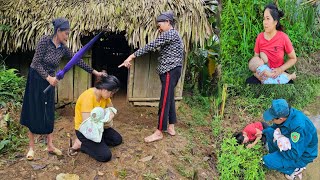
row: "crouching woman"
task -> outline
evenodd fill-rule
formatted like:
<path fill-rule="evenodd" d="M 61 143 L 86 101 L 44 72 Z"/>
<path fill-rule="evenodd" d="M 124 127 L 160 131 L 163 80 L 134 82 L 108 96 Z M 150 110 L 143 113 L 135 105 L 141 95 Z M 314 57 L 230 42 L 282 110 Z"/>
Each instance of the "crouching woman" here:
<path fill-rule="evenodd" d="M 109 75 L 107 77 L 103 77 L 96 83 L 94 87 L 87 90 L 80 95 L 76 103 L 75 112 L 75 131 L 77 138 L 74 144 L 69 150 L 69 155 L 76 155 L 79 150 L 82 152 L 87 154 L 93 158 L 100 162 L 106 162 L 111 160 L 112 155 L 109 146 L 116 146 L 122 143 L 122 137 L 117 131 L 110 127 L 104 129 L 100 143 L 95 142 L 86 138 L 79 130 L 80 126 L 82 122 L 90 117 L 90 113 L 95 107 L 99 107 L 103 108 L 112 107 L 113 105 L 110 98 L 117 92 L 120 86 L 119 80 L 115 76 Z"/>

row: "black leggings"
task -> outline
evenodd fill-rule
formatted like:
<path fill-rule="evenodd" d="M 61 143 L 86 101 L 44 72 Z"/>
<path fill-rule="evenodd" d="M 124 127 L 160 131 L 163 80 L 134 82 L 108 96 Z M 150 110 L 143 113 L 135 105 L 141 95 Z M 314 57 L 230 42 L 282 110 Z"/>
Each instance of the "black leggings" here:
<path fill-rule="evenodd" d="M 76 135 L 81 142 L 81 146 L 80 150 L 100 162 L 106 162 L 110 160 L 111 160 L 112 155 L 110 150 L 108 146 L 116 146 L 122 143 L 122 137 L 118 132 L 111 128 L 107 128 L 109 129 L 104 129 L 101 142 L 97 143 L 88 139 L 80 132 L 76 130 Z"/>
<path fill-rule="evenodd" d="M 251 76 L 250 77 L 246 79 L 246 84 L 261 84 L 261 81 L 253 75 Z M 288 83 L 289 84 L 293 84 L 294 83 L 291 79 Z"/>
<path fill-rule="evenodd" d="M 174 90 L 178 82 L 181 75 L 181 67 L 177 67 L 165 73 L 160 75 L 161 85 L 162 85 L 161 94 L 159 105 L 159 109 L 158 114 L 159 118 L 158 123 L 158 130 L 162 131 L 166 131 L 168 122 L 169 120 L 169 124 L 174 124 L 177 122 L 175 104 L 175 94 Z"/>
<path fill-rule="evenodd" d="M 269 125 L 265 122 L 261 122 L 263 127 L 263 130 L 269 127 Z M 266 137 L 263 133 L 262 136 L 261 141 L 264 143 L 262 144 L 266 144 Z"/>

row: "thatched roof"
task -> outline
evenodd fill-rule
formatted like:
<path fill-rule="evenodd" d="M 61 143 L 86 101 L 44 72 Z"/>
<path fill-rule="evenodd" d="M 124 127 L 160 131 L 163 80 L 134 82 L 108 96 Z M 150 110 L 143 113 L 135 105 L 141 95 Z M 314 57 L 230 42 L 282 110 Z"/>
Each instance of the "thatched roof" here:
<path fill-rule="evenodd" d="M 120 32 L 125 31 L 128 42 L 135 47 L 140 47 L 146 44 L 146 38 L 150 41 L 154 39 L 157 35 L 155 20 L 159 13 L 168 10 L 172 10 L 176 14 L 177 20 L 176 27 L 183 37 L 187 50 L 189 43 L 198 43 L 203 47 L 205 39 L 211 35 L 212 31 L 211 27 L 206 17 L 205 8 L 201 0 L 0 0 L 0 25 L 4 25 L 10 29 L 9 31 L 0 28 L 0 52 L 4 52 L 8 53 L 20 50 L 24 51 L 35 49 L 36 42 L 45 34 L 51 34 L 53 30 L 51 20 L 57 17 L 65 17 L 70 20 L 71 30 L 69 40 L 69 46 L 75 51 L 82 47 L 80 40 L 82 36 L 92 35 L 107 29 L 113 32 Z"/>

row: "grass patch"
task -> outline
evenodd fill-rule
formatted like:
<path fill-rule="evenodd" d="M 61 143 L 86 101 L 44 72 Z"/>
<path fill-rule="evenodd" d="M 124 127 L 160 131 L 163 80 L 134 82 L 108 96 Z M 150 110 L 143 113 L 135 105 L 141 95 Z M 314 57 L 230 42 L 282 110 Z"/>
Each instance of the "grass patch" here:
<path fill-rule="evenodd" d="M 175 167 L 177 171 L 178 171 L 181 176 L 188 178 L 191 178 L 195 175 L 194 174 L 193 170 L 191 170 L 186 166 L 183 164 L 177 164 Z"/>

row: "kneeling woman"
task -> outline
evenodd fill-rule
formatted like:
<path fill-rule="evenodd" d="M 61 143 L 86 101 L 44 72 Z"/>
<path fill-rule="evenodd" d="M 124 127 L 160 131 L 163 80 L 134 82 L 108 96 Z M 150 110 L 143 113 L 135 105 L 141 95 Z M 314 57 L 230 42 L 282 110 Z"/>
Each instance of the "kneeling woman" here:
<path fill-rule="evenodd" d="M 85 153 L 92 157 L 98 161 L 102 162 L 106 162 L 110 160 L 112 156 L 110 150 L 108 146 L 116 146 L 122 143 L 122 138 L 120 134 L 112 128 L 105 128 L 103 133 L 101 142 L 97 143 L 86 138 L 79 130 L 80 124 L 90 116 L 90 112 L 96 107 L 100 107 L 104 108 L 113 106 L 110 98 L 117 92 L 120 86 L 120 82 L 115 76 L 109 75 L 110 76 L 100 78 L 102 79 L 96 83 L 94 88 L 91 88 L 82 93 L 79 97 L 76 104 L 75 111 L 75 131 L 77 138 L 71 149 L 69 151 L 69 155 L 75 155 L 76 151 L 80 150 Z"/>

